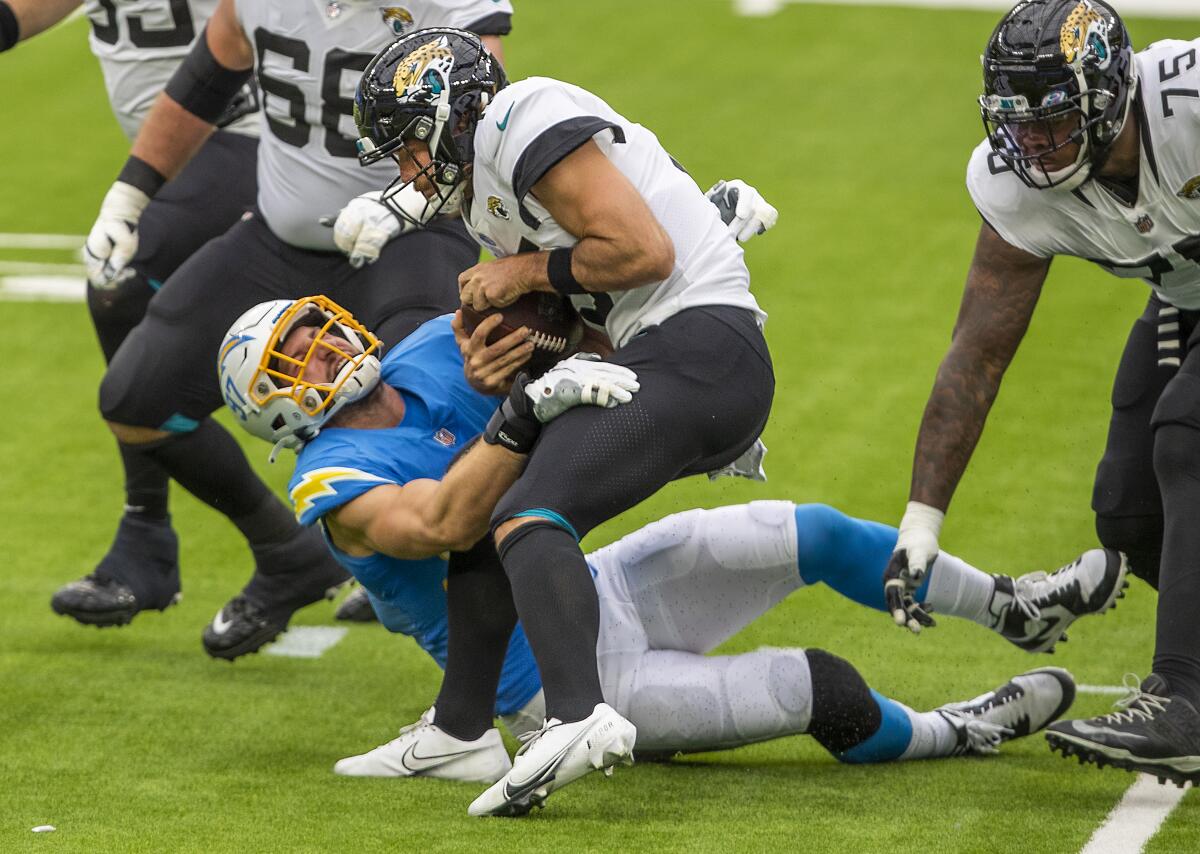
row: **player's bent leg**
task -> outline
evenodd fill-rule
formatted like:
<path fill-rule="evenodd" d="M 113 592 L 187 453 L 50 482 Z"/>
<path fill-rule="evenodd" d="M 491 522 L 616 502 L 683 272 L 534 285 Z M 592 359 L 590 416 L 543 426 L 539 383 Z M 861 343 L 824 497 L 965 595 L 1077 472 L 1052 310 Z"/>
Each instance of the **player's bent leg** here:
<path fill-rule="evenodd" d="M 1095 525 L 1098 537 L 1102 545 L 1111 550 L 1126 554 L 1130 573 L 1141 578 L 1153 588 L 1157 589 L 1162 555 L 1163 519 L 1162 514 L 1138 516 L 1113 516 L 1096 514 Z"/>
<path fill-rule="evenodd" d="M 390 777 L 429 777 L 470 782 L 495 783 L 512 767 L 498 730 L 492 727 L 475 739 L 467 740 L 457 738 L 443 730 L 434 723 L 436 708 L 429 708 L 416 723 L 402 727 L 398 737 L 366 753 L 339 760 L 333 767 L 334 773 L 345 776 Z"/>

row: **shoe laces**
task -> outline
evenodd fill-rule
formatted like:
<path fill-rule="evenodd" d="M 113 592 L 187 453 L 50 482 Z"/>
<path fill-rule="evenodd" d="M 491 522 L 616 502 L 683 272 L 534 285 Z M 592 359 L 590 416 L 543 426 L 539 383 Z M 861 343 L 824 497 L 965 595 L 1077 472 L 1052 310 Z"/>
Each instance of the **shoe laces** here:
<path fill-rule="evenodd" d="M 1152 721 L 1158 713 L 1165 711 L 1165 707 L 1172 701 L 1168 698 L 1145 692 L 1141 689 L 1141 680 L 1135 674 L 1127 673 L 1123 679 L 1123 685 L 1128 693 L 1113 704 L 1119 710 L 1101 716 L 1101 720 L 1109 724 L 1135 723 L 1141 721 Z"/>
<path fill-rule="evenodd" d="M 940 714 L 960 733 L 960 743 L 954 752 L 954 756 L 969 752 L 981 754 L 997 754 L 999 745 L 1015 733 L 1012 729 L 975 717 L 967 712 L 951 709 L 940 709 Z"/>
<path fill-rule="evenodd" d="M 558 725 L 562 722 L 555 718 L 546 718 L 539 729 L 535 730 L 531 730 L 520 734 L 517 737 L 521 744 L 515 755 L 520 756 L 530 749 L 540 737 L 547 733 L 553 727 Z"/>
<path fill-rule="evenodd" d="M 1014 580 L 1014 605 L 1029 619 L 1038 619 L 1042 616 L 1039 602 L 1046 603 L 1057 599 L 1062 593 L 1079 584 L 1078 573 L 1073 571 L 1079 566 L 1081 559 L 1076 560 L 1048 574 L 1043 571 L 1031 572 Z"/>

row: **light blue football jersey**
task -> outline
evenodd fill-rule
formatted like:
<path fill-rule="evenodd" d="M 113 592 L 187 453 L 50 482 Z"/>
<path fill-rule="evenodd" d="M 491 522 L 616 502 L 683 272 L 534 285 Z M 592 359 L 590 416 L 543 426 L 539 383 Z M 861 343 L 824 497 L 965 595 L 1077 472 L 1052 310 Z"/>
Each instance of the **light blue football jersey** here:
<path fill-rule="evenodd" d="M 382 362 L 382 380 L 401 393 L 406 407 L 402 423 L 387 429 L 326 428 L 301 450 L 288 490 L 298 519 L 304 525 L 316 524 L 324 515 L 383 483 L 401 485 L 416 479 L 440 479 L 461 449 L 482 431 L 499 401 L 476 392 L 465 380 L 462 359 L 450 325 L 450 314 L 428 321 L 387 353 Z M 378 602 L 385 604 L 379 616 L 389 630 L 412 636 L 444 669 L 448 631 L 445 588 L 447 565 L 444 559 L 403 560 L 380 554 L 363 557 L 349 556 L 330 544 L 332 552 Z M 540 676 L 522 629 L 518 624 L 510 643 L 497 696 L 496 714 L 510 714 L 520 710 L 540 690 Z"/>

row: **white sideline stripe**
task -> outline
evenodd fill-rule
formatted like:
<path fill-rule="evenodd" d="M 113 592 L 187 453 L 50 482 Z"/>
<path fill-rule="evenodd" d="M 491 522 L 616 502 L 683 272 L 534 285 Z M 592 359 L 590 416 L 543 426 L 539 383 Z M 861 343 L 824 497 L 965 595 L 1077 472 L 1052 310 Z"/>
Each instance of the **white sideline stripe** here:
<path fill-rule="evenodd" d="M 1187 791 L 1172 784 L 1162 785 L 1152 776 L 1139 774 L 1137 779 L 1129 788 L 1082 850 L 1080 854 L 1138 854 L 1155 834 L 1166 819 L 1179 803 Z"/>
<path fill-rule="evenodd" d="M 1088 684 L 1079 684 L 1077 687 L 1077 693 L 1099 695 L 1122 695 L 1128 693 L 1129 689 L 1123 686 L 1092 685 Z"/>
<path fill-rule="evenodd" d="M 70 275 L 0 276 L 0 301 L 15 301 L 24 302 L 43 301 L 66 302 L 83 302 L 86 294 L 86 282 L 81 274 Z"/>
<path fill-rule="evenodd" d="M 287 631 L 278 642 L 265 648 L 266 654 L 286 657 L 307 658 L 318 658 L 346 636 L 348 629 L 344 627 L 297 627 Z"/>
<path fill-rule="evenodd" d="M 891 6 L 1006 11 L 1013 6 L 1013 0 L 734 0 L 735 14 L 748 17 L 763 17 L 776 14 L 788 3 L 819 3 L 831 5 Z M 1121 14 L 1135 16 L 1195 19 L 1200 18 L 1200 13 L 1195 0 L 1119 0 L 1113 4 Z"/>
<path fill-rule="evenodd" d="M 34 276 L 41 275 L 75 275 L 81 277 L 87 272 L 82 264 L 0 260 L 0 275 Z"/>
<path fill-rule="evenodd" d="M 86 240 L 86 236 L 50 234 L 0 233 L 0 249 L 36 249 L 59 250 L 77 250 L 81 248 Z"/>

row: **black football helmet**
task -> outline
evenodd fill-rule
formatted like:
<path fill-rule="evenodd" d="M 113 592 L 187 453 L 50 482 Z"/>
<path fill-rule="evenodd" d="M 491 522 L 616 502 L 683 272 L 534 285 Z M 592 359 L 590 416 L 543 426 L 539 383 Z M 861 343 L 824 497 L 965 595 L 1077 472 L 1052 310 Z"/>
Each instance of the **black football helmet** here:
<path fill-rule="evenodd" d="M 985 92 L 978 100 L 991 149 L 1029 186 L 1041 189 L 1053 187 L 1072 189 L 1079 186 L 1104 165 L 1113 143 L 1125 125 L 1137 86 L 1137 75 L 1129 33 L 1117 13 L 1103 0 L 1023 0 L 1005 15 L 992 34 L 982 58 Z M 1070 165 L 1052 167 L 1055 153 L 1071 144 L 1079 145 L 1078 154 Z"/>
<path fill-rule="evenodd" d="M 466 171 L 474 156 L 473 135 L 477 124 L 493 97 L 509 83 L 501 65 L 474 33 L 450 28 L 421 29 L 394 42 L 369 62 L 356 89 L 353 115 L 361 137 L 358 142 L 360 164 L 367 165 L 407 148 L 409 142 L 420 141 L 427 144 L 433 161 L 412 180 L 395 179 L 383 193 L 381 201 L 403 220 L 420 226 L 436 215 L 456 213 L 466 184 Z M 419 213 L 397 202 L 397 194 L 421 176 L 429 177 L 438 192 Z"/>

